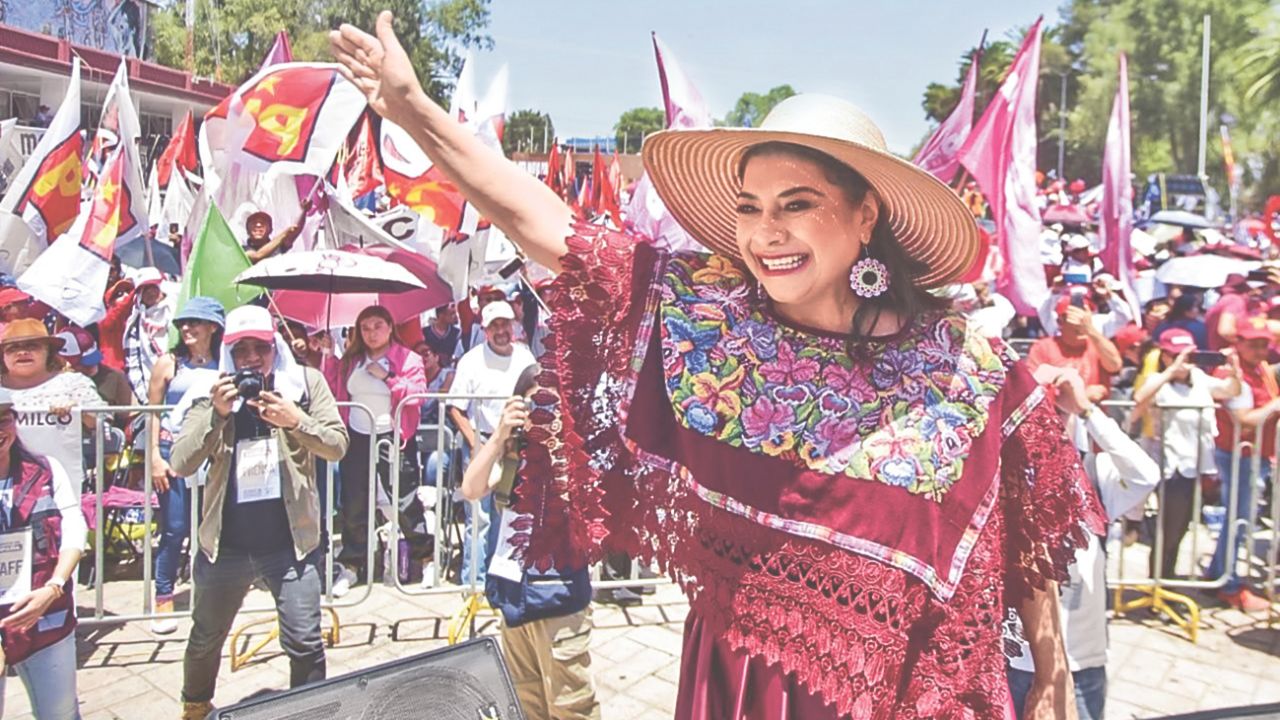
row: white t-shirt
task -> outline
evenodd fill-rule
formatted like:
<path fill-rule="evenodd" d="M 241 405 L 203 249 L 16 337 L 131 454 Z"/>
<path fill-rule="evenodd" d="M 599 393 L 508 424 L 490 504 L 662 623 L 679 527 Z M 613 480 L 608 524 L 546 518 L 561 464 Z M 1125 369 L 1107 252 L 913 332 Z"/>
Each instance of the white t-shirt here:
<path fill-rule="evenodd" d="M 82 449 L 82 420 L 79 408 L 105 407 L 106 403 L 98 393 L 91 379 L 77 372 L 59 372 L 42 384 L 28 389 L 10 389 L 14 402 L 14 409 L 19 439 L 31 453 L 50 456 L 66 469 L 77 500 L 80 496 L 81 486 L 85 478 Z M 50 412 L 49 407 L 72 406 L 76 408 L 67 418 L 61 418 Z"/>
<path fill-rule="evenodd" d="M 1102 452 L 1086 454 L 1084 464 L 1086 473 L 1094 485 L 1108 520 L 1112 521 L 1144 502 L 1160 481 L 1160 468 L 1111 418 L 1096 409 L 1083 424 L 1076 418 L 1069 418 L 1069 424 L 1083 425 L 1090 439 L 1100 447 Z M 1060 618 L 1067 651 L 1069 668 L 1072 672 L 1095 667 L 1105 667 L 1107 661 L 1106 560 L 1099 538 L 1090 533 L 1088 547 L 1076 551 L 1074 563 L 1069 566 L 1070 580 L 1059 587 Z M 1019 634 L 1020 655 L 1009 660 L 1014 669 L 1035 672 L 1029 647 Z"/>
<path fill-rule="evenodd" d="M 1155 393 L 1155 406 L 1159 408 L 1194 406 L 1202 409 L 1191 408 L 1158 410 L 1162 415 L 1164 444 L 1163 475 L 1167 478 L 1177 473 L 1190 478 L 1216 473 L 1213 450 L 1217 429 L 1212 392 L 1227 387 L 1229 379 L 1211 377 L 1198 368 L 1192 367 L 1188 383 L 1167 382 Z"/>
<path fill-rule="evenodd" d="M 373 427 L 370 427 L 370 417 L 360 409 L 353 410 L 349 415 L 349 425 L 351 430 L 365 435 L 373 435 L 390 432 L 392 428 L 391 390 L 386 381 L 379 379 L 369 372 L 370 361 L 366 358 L 356 364 L 347 381 L 347 390 L 352 402 L 363 404 L 369 408 L 373 416 Z M 389 369 L 389 362 L 385 357 L 376 362 L 385 369 Z"/>
<path fill-rule="evenodd" d="M 477 432 L 487 435 L 492 434 L 500 420 L 507 397 L 511 396 L 521 373 L 536 360 L 527 347 L 514 342 L 511 355 L 503 356 L 492 351 L 486 342 L 466 352 L 459 361 L 450 394 L 500 396 L 499 400 L 471 400 L 463 398 L 450 400 L 448 406 L 459 408 L 466 413 Z"/>

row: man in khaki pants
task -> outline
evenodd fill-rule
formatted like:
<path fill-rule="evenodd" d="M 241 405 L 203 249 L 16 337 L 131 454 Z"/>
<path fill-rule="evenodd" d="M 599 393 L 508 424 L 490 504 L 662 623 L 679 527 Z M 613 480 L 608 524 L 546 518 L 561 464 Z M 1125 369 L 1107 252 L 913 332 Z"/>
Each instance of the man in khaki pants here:
<path fill-rule="evenodd" d="M 524 569 L 512 556 L 511 538 L 518 518 L 509 505 L 524 440 L 523 431 L 527 423 L 529 399 L 536 388 L 537 365 L 530 366 L 518 377 L 513 397 L 508 400 L 494 434 L 477 451 L 464 474 L 461 492 L 468 501 L 477 500 L 493 492 L 497 513 L 490 527 L 487 542 L 490 561 L 484 589 L 491 605 L 501 611 L 504 620 L 501 632 L 504 654 L 522 706 L 528 717 L 561 720 L 600 719 L 600 711 L 590 676 L 591 584 L 587 568 L 542 573 Z"/>

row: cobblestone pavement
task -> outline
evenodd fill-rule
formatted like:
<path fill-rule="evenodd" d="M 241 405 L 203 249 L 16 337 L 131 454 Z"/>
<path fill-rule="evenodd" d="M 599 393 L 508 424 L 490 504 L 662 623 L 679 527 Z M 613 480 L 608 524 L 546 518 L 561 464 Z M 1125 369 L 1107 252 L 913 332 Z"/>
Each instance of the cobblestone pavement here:
<path fill-rule="evenodd" d="M 1199 642 L 1192 645 L 1177 628 L 1150 617 L 1116 619 L 1111 626 L 1111 655 L 1108 718 L 1150 718 L 1178 712 L 1280 701 L 1280 626 L 1268 628 L 1264 619 L 1210 606 L 1204 611 Z M 597 604 L 592 647 L 592 666 L 605 720 L 624 720 L 670 718 L 675 700 L 682 626 L 687 607 L 676 587 L 663 585 L 641 605 L 625 608 Z M 145 621 L 85 628 L 79 631 L 79 695 L 85 720 L 178 718 L 184 642 L 190 623 L 184 620 L 175 634 L 160 638 L 149 633 Z M 327 655 L 331 677 L 446 645 L 448 619 L 460 603 L 460 595 L 406 596 L 379 584 L 359 606 L 340 610 L 342 639 Z M 224 706 L 263 691 L 284 688 L 288 682 L 288 662 L 274 642 L 248 666 L 233 674 L 224 660 L 215 703 Z M 141 595 L 139 581 L 119 581 L 106 584 L 107 607 L 130 611 Z M 21 683 L 12 677 L 5 688 L 6 718 L 30 718 L 29 705 Z M 254 590 L 245 606 L 268 606 L 269 595 Z M 495 618 L 483 616 L 479 631 L 489 634 L 498 632 Z M 81 593 L 80 603 L 92 602 L 90 593 Z M 237 624 L 260 616 L 240 615 Z"/>

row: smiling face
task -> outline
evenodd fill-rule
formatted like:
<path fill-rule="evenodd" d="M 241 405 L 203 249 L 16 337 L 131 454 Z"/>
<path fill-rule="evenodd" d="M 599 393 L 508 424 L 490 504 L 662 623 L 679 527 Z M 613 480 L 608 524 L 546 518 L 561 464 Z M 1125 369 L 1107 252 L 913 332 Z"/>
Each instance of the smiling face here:
<path fill-rule="evenodd" d="M 203 354 L 208 353 L 212 336 L 219 327 L 215 324 L 207 321 L 188 319 L 182 319 L 175 322 L 180 333 L 182 341 L 187 348 L 194 353 Z"/>
<path fill-rule="evenodd" d="M 848 278 L 851 267 L 858 259 L 874 228 L 879 209 L 871 193 L 856 203 L 845 189 L 828 178 L 827 170 L 817 161 L 782 151 L 771 151 L 751 156 L 746 163 L 736 207 L 736 236 L 738 248 L 748 268 L 759 281 L 780 310 L 794 309 L 800 317 L 829 314 L 838 308 L 851 309 L 856 303 Z"/>
<path fill-rule="evenodd" d="M 275 344 L 255 338 L 246 338 L 237 342 L 231 349 L 231 355 L 236 370 L 255 370 L 265 375 L 270 373 L 274 365 Z"/>

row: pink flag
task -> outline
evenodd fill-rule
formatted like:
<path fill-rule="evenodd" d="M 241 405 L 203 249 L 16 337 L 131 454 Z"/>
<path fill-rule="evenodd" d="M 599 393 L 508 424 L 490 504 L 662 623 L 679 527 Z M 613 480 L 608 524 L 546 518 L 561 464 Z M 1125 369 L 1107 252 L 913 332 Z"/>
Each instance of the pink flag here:
<path fill-rule="evenodd" d="M 1130 243 L 1133 226 L 1133 191 L 1130 179 L 1131 166 L 1129 97 L 1127 75 L 1127 58 L 1122 52 L 1119 56 L 1119 83 L 1108 126 L 1102 169 L 1103 192 L 1100 211 L 1102 248 L 1101 257 L 1105 270 L 1114 275 L 1121 284 L 1135 317 L 1140 317 L 1137 311 L 1137 298 L 1133 281 L 1133 254 Z"/>
<path fill-rule="evenodd" d="M 974 53 L 961 93 L 960 101 L 952 112 L 940 125 L 914 158 L 913 163 L 932 174 L 944 183 L 950 183 L 959 168 L 957 153 L 972 129 L 976 90 L 977 74 L 981 56 L 981 48 Z"/>
<path fill-rule="evenodd" d="M 973 176 L 990 203 L 1003 262 L 1003 271 L 997 278 L 997 289 L 1011 301 L 1020 314 L 1033 315 L 1048 293 L 1039 250 L 1041 219 L 1036 203 L 1036 97 L 1041 39 L 1041 17 L 1029 30 L 1005 80 L 957 155 L 960 162 Z"/>
<path fill-rule="evenodd" d="M 264 58 L 260 70 L 273 65 L 288 63 L 293 61 L 293 55 L 290 42 L 286 31 L 282 30 L 277 33 L 271 48 Z"/>
<path fill-rule="evenodd" d="M 696 129 L 713 127 L 711 112 L 697 89 L 684 73 L 676 59 L 654 33 L 652 37 L 666 113 L 666 128 L 671 129 Z M 672 251 L 702 249 L 684 230 L 670 214 L 646 174 L 637 181 L 625 210 L 625 222 L 629 229 L 648 239 L 659 247 Z"/>

